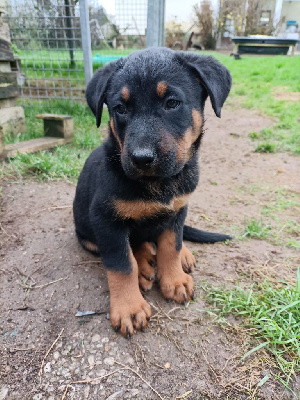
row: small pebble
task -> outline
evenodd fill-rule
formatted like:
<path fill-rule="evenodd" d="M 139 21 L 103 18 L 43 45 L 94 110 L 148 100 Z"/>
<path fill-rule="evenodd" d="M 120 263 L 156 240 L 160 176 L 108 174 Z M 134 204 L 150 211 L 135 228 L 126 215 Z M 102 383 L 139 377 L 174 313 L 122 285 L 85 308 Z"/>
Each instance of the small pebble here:
<path fill-rule="evenodd" d="M 95 334 L 92 338 L 92 343 L 99 342 L 101 338 L 102 337 L 98 334 Z"/>
<path fill-rule="evenodd" d="M 94 355 L 90 355 L 88 358 L 88 362 L 90 366 L 94 365 L 95 361 L 95 359 Z"/>
<path fill-rule="evenodd" d="M 47 362 L 44 367 L 44 372 L 47 373 L 51 372 L 51 363 L 49 362 Z"/>
<path fill-rule="evenodd" d="M 114 364 L 114 358 L 110 357 L 104 359 L 104 364 L 108 365 L 109 366 L 113 366 Z"/>

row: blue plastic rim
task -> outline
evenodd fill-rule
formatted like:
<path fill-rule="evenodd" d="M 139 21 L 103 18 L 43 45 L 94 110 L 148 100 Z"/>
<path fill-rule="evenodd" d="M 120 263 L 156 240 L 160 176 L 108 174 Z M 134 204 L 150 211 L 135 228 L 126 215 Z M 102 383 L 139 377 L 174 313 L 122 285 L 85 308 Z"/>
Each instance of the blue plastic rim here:
<path fill-rule="evenodd" d="M 101 56 L 100 54 L 96 54 L 96 56 L 92 58 L 92 63 L 95 64 L 104 64 L 108 63 L 112 61 L 115 61 L 122 57 L 121 55 L 115 55 Z"/>

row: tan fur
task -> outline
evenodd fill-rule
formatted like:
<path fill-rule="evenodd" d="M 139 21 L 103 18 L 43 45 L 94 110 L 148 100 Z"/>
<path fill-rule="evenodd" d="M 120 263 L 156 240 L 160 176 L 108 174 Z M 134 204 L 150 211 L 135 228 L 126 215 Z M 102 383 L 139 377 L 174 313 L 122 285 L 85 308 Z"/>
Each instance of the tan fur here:
<path fill-rule="evenodd" d="M 107 270 L 108 283 L 110 292 L 110 321 L 112 328 L 119 327 L 123 336 L 132 335 L 134 329 L 142 329 L 146 327 L 147 321 L 151 316 L 151 310 L 150 306 L 143 298 L 139 290 L 138 275 L 138 266 L 130 247 L 129 250 L 129 255 L 132 267 L 132 272 L 128 275 Z"/>
<path fill-rule="evenodd" d="M 197 138 L 198 138 L 199 135 L 201 131 L 202 122 L 202 118 L 200 113 L 197 109 L 193 109 L 192 111 L 193 125 L 193 136 Z"/>
<path fill-rule="evenodd" d="M 156 249 L 152 244 L 148 242 L 144 242 L 139 249 L 134 252 L 134 256 L 137 262 L 138 266 L 138 272 L 139 286 L 143 292 L 149 291 L 152 287 L 154 281 L 155 275 L 155 271 L 154 267 L 149 264 L 151 263 L 156 264 Z"/>
<path fill-rule="evenodd" d="M 157 92 L 158 96 L 162 98 L 165 94 L 167 89 L 167 85 L 166 82 L 162 81 L 160 81 L 157 85 Z"/>
<path fill-rule="evenodd" d="M 81 242 L 84 248 L 85 248 L 90 251 L 95 252 L 99 252 L 98 246 L 95 244 L 87 240 L 82 240 L 82 242 Z"/>
<path fill-rule="evenodd" d="M 183 162 L 184 164 L 189 160 L 190 156 L 190 149 L 193 142 L 193 131 L 191 127 L 186 130 L 186 131 L 184 135 L 177 143 L 177 161 L 179 162 Z"/>
<path fill-rule="evenodd" d="M 181 261 L 182 267 L 184 271 L 190 273 L 190 272 L 194 272 L 196 261 L 196 260 L 194 256 L 190 250 L 184 245 L 186 244 L 182 244 L 181 255 Z"/>
<path fill-rule="evenodd" d="M 173 299 L 180 303 L 190 300 L 193 296 L 193 279 L 182 270 L 181 257 L 181 251 L 176 251 L 176 233 L 170 230 L 165 230 L 159 237 L 157 241 L 157 273 L 160 280 L 160 286 L 163 296 L 167 299 Z"/>
<path fill-rule="evenodd" d="M 176 140 L 173 135 L 166 131 L 162 131 L 161 133 L 160 144 L 160 148 L 162 153 L 167 153 L 171 151 L 172 151 L 172 149 L 176 148 L 177 144 Z"/>
<path fill-rule="evenodd" d="M 188 201 L 189 194 L 176 197 L 168 204 L 164 204 L 159 202 L 149 201 L 139 201 L 117 200 L 114 201 L 116 210 L 119 216 L 123 218 L 138 220 L 144 218 L 145 218 L 165 212 L 172 212 L 177 211 L 186 205 Z"/>
<path fill-rule="evenodd" d="M 130 96 L 130 92 L 127 86 L 124 86 L 122 89 L 121 93 L 122 97 L 122 98 L 126 103 L 129 100 Z"/>
<path fill-rule="evenodd" d="M 186 131 L 183 137 L 177 143 L 177 161 L 185 163 L 191 158 L 192 154 L 190 150 L 192 145 L 198 138 L 201 132 L 202 123 L 202 119 L 201 115 L 199 111 L 195 109 L 192 110 L 193 127 L 189 127 Z"/>
<path fill-rule="evenodd" d="M 114 121 L 112 117 L 110 120 L 110 125 L 112 132 L 118 143 L 121 151 L 122 151 L 122 149 L 123 147 L 119 137 L 116 132 L 114 124 Z"/>

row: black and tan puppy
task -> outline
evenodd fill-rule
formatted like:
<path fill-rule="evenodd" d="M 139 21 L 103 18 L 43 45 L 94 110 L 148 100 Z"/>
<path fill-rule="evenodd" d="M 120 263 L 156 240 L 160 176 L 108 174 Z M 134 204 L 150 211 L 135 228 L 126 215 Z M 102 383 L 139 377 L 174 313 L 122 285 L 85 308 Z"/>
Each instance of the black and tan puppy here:
<path fill-rule="evenodd" d="M 74 214 L 77 237 L 85 249 L 100 255 L 107 272 L 111 303 L 110 321 L 113 328 L 120 331 L 126 337 L 130 337 L 135 329 L 144 330 L 151 315 L 150 306 L 142 296 L 139 287 L 144 291 L 151 288 L 155 274 L 153 266 L 157 262 L 157 276 L 163 296 L 181 303 L 188 301 L 194 297 L 193 280 L 186 272 L 192 272 L 195 262 L 194 255 L 182 244 L 183 239 L 198 242 L 212 243 L 227 240 L 229 236 L 200 231 L 184 225 L 189 197 L 196 187 L 199 175 L 198 151 L 203 131 L 203 113 L 205 101 L 209 95 L 215 114 L 220 118 L 221 108 L 231 88 L 231 77 L 227 69 L 214 58 L 160 48 L 134 52 L 126 58 L 111 63 L 96 72 L 87 88 L 86 99 L 96 117 L 97 125 L 100 126 L 103 104 L 107 104 L 110 117 L 109 136 L 106 142 L 92 153 L 86 162 L 79 179 L 74 204 Z"/>

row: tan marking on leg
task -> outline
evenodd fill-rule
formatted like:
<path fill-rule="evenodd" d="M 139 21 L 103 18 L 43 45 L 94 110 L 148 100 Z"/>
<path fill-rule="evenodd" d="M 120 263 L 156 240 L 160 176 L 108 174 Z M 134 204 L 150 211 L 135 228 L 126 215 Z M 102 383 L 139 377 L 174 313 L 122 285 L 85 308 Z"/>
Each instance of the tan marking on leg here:
<path fill-rule="evenodd" d="M 167 85 L 166 82 L 162 81 L 161 81 L 157 84 L 157 88 L 156 88 L 158 96 L 162 98 L 165 94 L 167 89 Z"/>
<path fill-rule="evenodd" d="M 156 264 L 156 251 L 153 244 L 148 242 L 144 242 L 138 250 L 134 252 L 134 256 L 136 260 L 138 265 L 138 269 L 139 285 L 142 291 L 145 292 L 151 289 L 155 278 L 155 273 L 154 264 Z"/>
<path fill-rule="evenodd" d="M 82 240 L 81 243 L 83 247 L 89 251 L 93 252 L 97 252 L 98 253 L 99 251 L 98 246 L 95 244 L 87 240 Z"/>
<path fill-rule="evenodd" d="M 119 330 L 124 337 L 132 336 L 134 329 L 143 330 L 147 325 L 147 320 L 149 320 L 151 316 L 151 307 L 144 299 L 141 294 L 139 289 L 138 274 L 138 266 L 130 247 L 129 252 L 132 268 L 131 274 L 127 275 L 119 272 L 107 271 L 108 282 L 110 293 L 110 322 L 113 329 Z"/>
<path fill-rule="evenodd" d="M 113 134 L 119 145 L 121 152 L 122 150 L 123 147 L 119 137 L 116 132 L 114 124 L 114 121 L 112 117 L 110 120 L 110 126 Z"/>
<path fill-rule="evenodd" d="M 129 100 L 130 94 L 129 88 L 126 86 L 125 85 L 122 89 L 121 93 L 122 97 L 122 98 L 126 103 Z"/>
<path fill-rule="evenodd" d="M 194 293 L 193 288 L 193 279 L 182 270 L 181 259 L 181 251 L 176 251 L 176 236 L 174 232 L 170 230 L 166 230 L 159 236 L 157 244 L 157 266 L 158 270 L 157 273 L 160 280 L 160 286 L 163 296 L 167 299 L 173 299 L 179 303 L 184 303 L 193 298 Z"/>
<path fill-rule="evenodd" d="M 183 244 L 182 246 L 181 255 L 181 260 L 182 268 L 184 272 L 189 273 L 194 272 L 196 261 L 195 257 L 194 256 L 190 250 Z"/>

